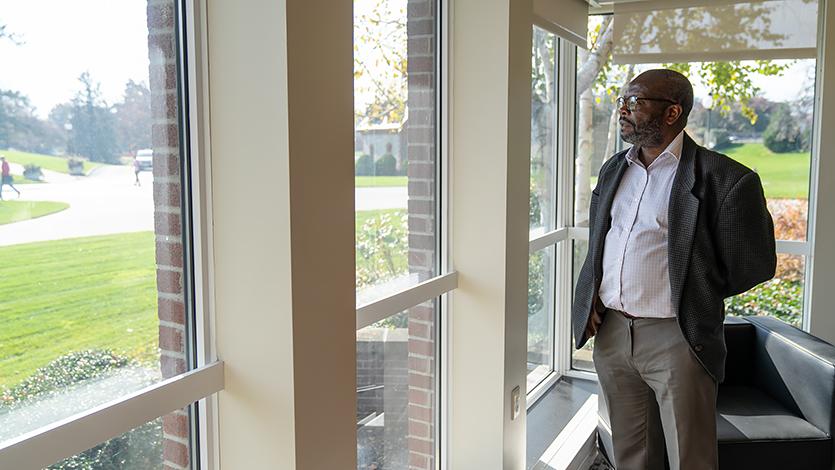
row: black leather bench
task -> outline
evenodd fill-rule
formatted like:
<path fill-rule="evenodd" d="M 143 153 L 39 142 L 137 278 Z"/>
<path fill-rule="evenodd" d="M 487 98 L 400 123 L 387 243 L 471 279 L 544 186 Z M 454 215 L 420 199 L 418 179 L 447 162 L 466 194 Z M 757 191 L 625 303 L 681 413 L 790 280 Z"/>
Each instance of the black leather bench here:
<path fill-rule="evenodd" d="M 725 381 L 720 385 L 717 403 L 717 426 L 719 445 L 719 465 L 722 470 L 741 469 L 833 469 L 833 450 L 832 433 L 835 404 L 835 346 L 773 318 L 765 317 L 728 318 L 725 322 L 725 334 L 728 351 Z M 601 423 L 598 427 L 600 448 L 604 455 L 611 455 L 611 438 L 605 416 L 606 410 L 601 406 Z"/>

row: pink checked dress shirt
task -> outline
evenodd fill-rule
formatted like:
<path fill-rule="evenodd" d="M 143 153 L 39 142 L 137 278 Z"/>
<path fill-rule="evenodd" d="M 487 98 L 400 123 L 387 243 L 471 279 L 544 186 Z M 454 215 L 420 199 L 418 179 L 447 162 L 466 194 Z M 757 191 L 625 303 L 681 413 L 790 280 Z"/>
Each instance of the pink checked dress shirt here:
<path fill-rule="evenodd" d="M 668 262 L 668 206 L 671 189 L 683 147 L 683 130 L 656 159 L 646 169 L 640 159 L 637 146 L 630 148 L 626 155 L 628 165 L 614 198 L 611 210 L 612 223 L 605 239 L 603 258 L 603 274 L 599 294 L 601 302 L 607 307 L 640 317 L 663 318 L 675 317 L 675 311 L 672 306 Z"/>

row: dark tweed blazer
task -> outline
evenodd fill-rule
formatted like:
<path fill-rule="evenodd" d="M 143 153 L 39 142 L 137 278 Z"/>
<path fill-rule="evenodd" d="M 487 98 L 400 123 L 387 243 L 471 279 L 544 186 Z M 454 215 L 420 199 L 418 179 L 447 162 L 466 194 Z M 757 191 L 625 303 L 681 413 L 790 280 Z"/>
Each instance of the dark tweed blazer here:
<path fill-rule="evenodd" d="M 773 223 L 768 211 L 760 179 L 757 173 L 724 155 L 699 146 L 685 132 L 682 153 L 671 189 L 668 217 L 669 274 L 673 304 L 681 330 L 692 350 L 711 376 L 720 383 L 724 378 L 726 350 L 723 327 L 725 298 L 741 293 L 773 277 L 777 265 Z M 589 251 L 579 275 L 572 310 L 572 323 L 576 348 L 581 348 L 587 341 L 585 329 L 594 299 L 598 294 L 603 272 L 602 263 L 604 242 L 611 223 L 610 213 L 615 194 L 627 165 L 625 150 L 615 155 L 602 166 L 590 203 Z"/>

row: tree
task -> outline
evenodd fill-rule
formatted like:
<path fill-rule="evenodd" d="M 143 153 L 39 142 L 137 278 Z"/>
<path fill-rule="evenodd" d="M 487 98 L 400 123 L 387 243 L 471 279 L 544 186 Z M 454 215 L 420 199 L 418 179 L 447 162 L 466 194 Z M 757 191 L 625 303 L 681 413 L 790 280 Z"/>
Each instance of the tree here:
<path fill-rule="evenodd" d="M 0 148 L 19 148 L 18 143 L 22 135 L 27 133 L 31 124 L 30 119 L 33 114 L 32 107 L 27 97 L 17 92 L 10 90 L 0 90 Z"/>
<path fill-rule="evenodd" d="M 781 102 L 772 117 L 769 125 L 763 134 L 763 144 L 770 150 L 776 153 L 783 153 L 797 151 L 801 150 L 804 146 L 804 133 L 797 120 L 791 113 L 789 106 Z"/>
<path fill-rule="evenodd" d="M 6 24 L 0 24 L 0 39 L 4 39 L 8 40 L 14 44 L 19 45 L 23 44 L 23 42 L 18 35 L 9 31 Z"/>
<path fill-rule="evenodd" d="M 116 120 L 109 106 L 102 100 L 99 83 L 95 83 L 88 72 L 83 72 L 79 78 L 82 88 L 72 101 L 72 111 L 70 122 L 69 152 L 85 157 L 92 161 L 112 163 L 117 163 L 119 156 L 116 134 Z"/>
<path fill-rule="evenodd" d="M 129 80 L 126 84 L 122 102 L 113 106 L 117 124 L 119 148 L 122 152 L 133 153 L 139 149 L 151 147 L 151 108 L 150 91 L 144 83 Z"/>
<path fill-rule="evenodd" d="M 52 154 L 65 145 L 65 136 L 61 129 L 48 122 L 38 118 L 28 97 L 16 91 L 8 90 L 0 90 L 0 148 L 13 148 L 31 152 Z"/>
<path fill-rule="evenodd" d="M 407 83 L 407 48 L 406 1 L 364 0 L 355 2 L 354 43 L 355 120 L 358 125 L 393 123 L 401 123 L 406 117 Z"/>

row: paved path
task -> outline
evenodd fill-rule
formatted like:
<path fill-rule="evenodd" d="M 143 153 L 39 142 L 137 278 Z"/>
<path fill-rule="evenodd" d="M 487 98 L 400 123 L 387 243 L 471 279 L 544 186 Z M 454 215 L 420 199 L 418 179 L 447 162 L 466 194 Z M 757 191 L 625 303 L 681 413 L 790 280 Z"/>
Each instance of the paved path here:
<path fill-rule="evenodd" d="M 57 201 L 69 203 L 70 208 L 51 215 L 10 224 L 0 225 L 0 246 L 37 241 L 52 240 L 76 237 L 138 231 L 153 230 L 153 208 L 152 181 L 150 172 L 141 172 L 142 187 L 133 186 L 134 174 L 129 166 L 106 166 L 98 169 L 86 177 L 69 177 L 61 182 L 19 185 L 21 193 L 20 200 L 45 201 Z M 4 197 L 14 200 L 14 193 L 4 191 Z"/>
<path fill-rule="evenodd" d="M 407 194 L 407 189 L 404 185 L 403 187 L 385 187 L 357 188 L 355 191 L 355 207 L 357 211 L 386 209 L 407 208 L 408 195 Z"/>
<path fill-rule="evenodd" d="M 133 186 L 134 176 L 131 166 L 102 166 L 86 177 L 77 177 L 45 171 L 46 184 L 22 184 L 17 187 L 21 190 L 20 200 L 45 201 L 57 201 L 69 203 L 70 208 L 54 214 L 34 219 L 0 226 L 0 246 L 77 237 L 139 231 L 150 231 L 154 229 L 153 212 L 152 173 L 140 172 L 141 187 Z M 356 210 L 372 210 L 398 208 L 407 208 L 407 187 L 385 187 L 381 188 L 357 188 L 356 193 Z M 2 196 L 12 200 L 17 196 L 7 187 Z"/>

